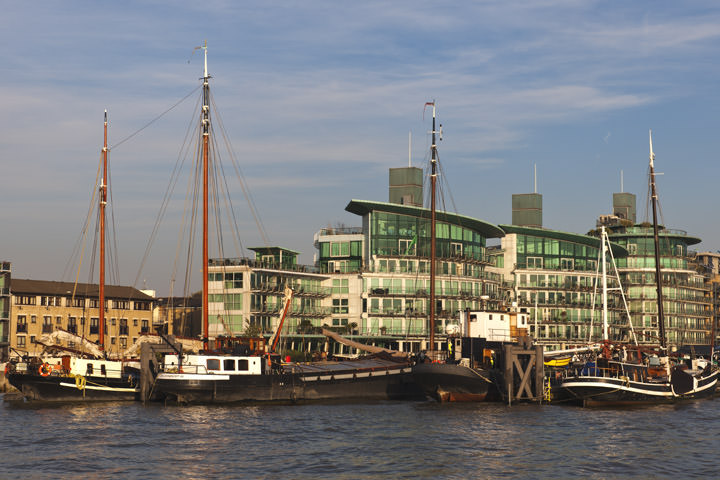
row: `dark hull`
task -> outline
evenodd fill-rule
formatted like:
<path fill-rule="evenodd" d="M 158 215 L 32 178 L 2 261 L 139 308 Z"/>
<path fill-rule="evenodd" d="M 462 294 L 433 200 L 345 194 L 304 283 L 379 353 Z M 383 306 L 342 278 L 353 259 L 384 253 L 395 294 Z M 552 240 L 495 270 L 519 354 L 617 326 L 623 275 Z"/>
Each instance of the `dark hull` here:
<path fill-rule="evenodd" d="M 78 383 L 74 377 L 57 376 L 53 375 L 47 376 L 23 373 L 9 373 L 7 376 L 8 382 L 21 392 L 24 398 L 30 401 L 44 401 L 71 402 L 84 401 L 88 402 L 95 401 L 129 401 L 136 400 L 138 396 L 135 379 L 128 376 L 118 379 L 90 376 L 84 377 L 84 384 Z"/>
<path fill-rule="evenodd" d="M 269 402 L 292 403 L 296 402 L 342 400 L 346 401 L 418 399 L 424 398 L 419 388 L 413 383 L 409 366 L 374 372 L 342 371 L 325 374 L 281 373 L 265 375 L 214 375 L 217 379 L 209 378 L 213 375 L 173 375 L 169 377 L 161 375 L 157 378 L 154 389 L 160 398 L 181 403 L 194 403 Z"/>
<path fill-rule="evenodd" d="M 585 406 L 624 406 L 670 404 L 685 401 L 711 397 L 715 391 L 720 371 L 716 371 L 698 380 L 694 388 L 679 393 L 676 388 L 679 384 L 675 381 L 667 382 L 641 382 L 631 381 L 626 378 L 585 376 L 569 377 L 562 383 L 562 387 Z"/>
<path fill-rule="evenodd" d="M 489 372 L 482 369 L 473 369 L 464 366 L 440 363 L 419 363 L 412 368 L 413 379 L 423 390 L 425 394 L 440 402 L 480 402 L 485 400 L 492 385 L 489 381 Z"/>

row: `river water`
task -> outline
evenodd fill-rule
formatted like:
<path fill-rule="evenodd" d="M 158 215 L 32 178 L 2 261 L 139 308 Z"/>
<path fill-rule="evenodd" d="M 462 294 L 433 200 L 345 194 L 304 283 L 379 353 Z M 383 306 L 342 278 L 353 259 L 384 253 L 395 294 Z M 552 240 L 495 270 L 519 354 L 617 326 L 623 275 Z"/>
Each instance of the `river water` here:
<path fill-rule="evenodd" d="M 720 478 L 720 398 L 679 405 L 631 409 L 587 409 L 566 406 L 530 405 L 508 407 L 496 404 L 437 404 L 433 402 L 382 402 L 378 403 L 243 406 L 164 406 L 159 404 L 113 403 L 90 405 L 35 405 L 19 402 L 0 402 L 0 427 L 4 440 L 0 449 L 0 478 L 43 479 L 47 478 L 118 479 L 170 478 L 187 479 L 309 479 L 550 478 Z"/>

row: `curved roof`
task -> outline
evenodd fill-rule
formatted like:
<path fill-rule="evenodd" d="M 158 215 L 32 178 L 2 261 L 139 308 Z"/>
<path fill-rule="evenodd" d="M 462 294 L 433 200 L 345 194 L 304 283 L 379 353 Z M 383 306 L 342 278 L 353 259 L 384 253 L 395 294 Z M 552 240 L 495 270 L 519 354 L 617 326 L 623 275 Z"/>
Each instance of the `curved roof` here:
<path fill-rule="evenodd" d="M 653 229 L 651 224 L 638 223 L 630 227 L 612 227 L 608 233 L 610 237 L 615 238 L 619 237 L 628 238 L 639 238 L 654 237 Z M 668 229 L 661 225 L 658 225 L 658 233 L 660 237 L 681 239 L 688 245 L 694 245 L 702 242 L 701 238 L 689 236 L 684 230 Z"/>
<path fill-rule="evenodd" d="M 344 210 L 362 216 L 374 211 L 378 211 L 429 219 L 431 214 L 430 210 L 425 208 L 391 203 L 359 200 L 351 200 Z M 493 224 L 469 217 L 448 212 L 441 211 L 437 211 L 436 216 L 437 220 L 465 227 L 477 231 L 486 238 L 499 238 L 505 235 L 504 231 L 498 226 Z"/>
<path fill-rule="evenodd" d="M 601 239 L 597 237 L 592 236 L 552 230 L 542 228 L 501 224 L 500 227 L 504 230 L 506 234 L 517 234 L 530 235 L 540 237 L 556 239 L 589 246 L 596 248 L 601 248 Z M 629 254 L 628 250 L 623 246 L 610 242 L 613 255 L 617 257 L 624 257 Z"/>

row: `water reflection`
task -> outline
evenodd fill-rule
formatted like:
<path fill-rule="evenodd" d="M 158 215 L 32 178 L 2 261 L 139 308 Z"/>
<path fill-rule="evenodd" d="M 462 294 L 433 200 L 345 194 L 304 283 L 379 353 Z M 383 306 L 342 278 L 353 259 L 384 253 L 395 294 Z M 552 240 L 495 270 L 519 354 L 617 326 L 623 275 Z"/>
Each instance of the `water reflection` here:
<path fill-rule="evenodd" d="M 455 478 L 627 478 L 716 476 L 716 455 L 720 442 L 714 434 L 720 425 L 717 401 L 712 400 L 683 405 L 621 410 L 528 405 L 511 407 L 489 404 L 441 405 L 429 402 L 264 406 L 200 406 L 184 407 L 127 403 L 92 405 L 41 406 L 0 404 L 0 427 L 6 433 L 3 475 L 16 478 L 146 478 L 150 476 L 189 478 Z"/>

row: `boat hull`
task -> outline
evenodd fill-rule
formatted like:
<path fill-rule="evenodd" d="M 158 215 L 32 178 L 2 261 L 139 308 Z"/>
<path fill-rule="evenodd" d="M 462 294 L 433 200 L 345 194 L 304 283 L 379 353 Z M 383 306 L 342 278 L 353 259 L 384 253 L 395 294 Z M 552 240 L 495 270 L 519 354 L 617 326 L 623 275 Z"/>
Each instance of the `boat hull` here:
<path fill-rule="evenodd" d="M 417 399 L 424 398 L 420 389 L 413 383 L 410 365 L 358 370 L 352 368 L 329 371 L 310 372 L 299 369 L 295 372 L 254 375 L 242 375 L 161 373 L 156 379 L 154 388 L 160 398 L 181 403 L 197 403 L 270 402 L 289 403 L 313 401 L 348 400 L 386 400 Z"/>
<path fill-rule="evenodd" d="M 51 375 L 47 376 L 25 373 L 8 373 L 7 379 L 22 395 L 28 401 L 54 402 L 131 401 L 138 399 L 139 390 L 135 387 L 137 383 L 133 377 L 128 376 L 118 379 L 95 376 L 80 377 L 84 380 L 78 380 L 74 377 Z"/>
<path fill-rule="evenodd" d="M 583 376 L 569 377 L 562 383 L 562 387 L 585 406 L 626 406 L 667 404 L 709 397 L 713 395 L 717 386 L 719 371 L 715 371 L 697 380 L 690 389 L 682 388 L 682 393 L 676 389 L 683 384 L 687 384 L 687 379 L 674 376 L 671 381 L 645 382 L 632 381 L 627 378 L 617 377 Z"/>
<path fill-rule="evenodd" d="M 489 372 L 482 369 L 474 369 L 460 365 L 440 363 L 418 363 L 412 368 L 413 380 L 422 388 L 426 395 L 431 397 L 440 402 L 480 402 L 485 401 L 491 386 L 489 379 Z"/>

